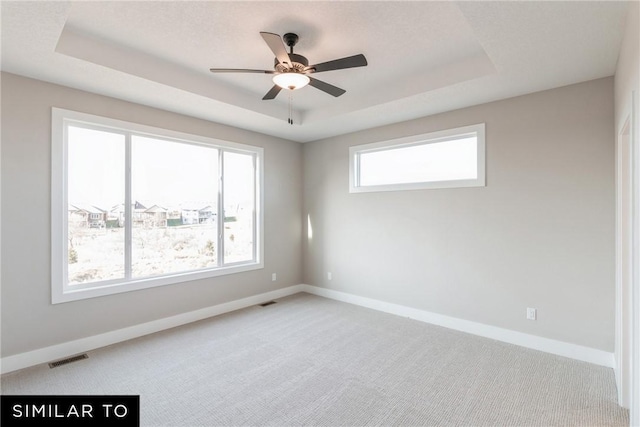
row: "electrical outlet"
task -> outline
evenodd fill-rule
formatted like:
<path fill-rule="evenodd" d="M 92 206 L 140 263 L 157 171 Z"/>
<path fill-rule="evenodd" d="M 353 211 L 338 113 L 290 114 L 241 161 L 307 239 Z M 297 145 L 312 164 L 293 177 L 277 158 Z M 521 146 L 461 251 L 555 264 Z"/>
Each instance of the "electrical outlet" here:
<path fill-rule="evenodd" d="M 276 281 L 277 279 L 277 275 L 276 273 L 272 273 L 272 281 Z"/>
<path fill-rule="evenodd" d="M 328 280 L 332 280 L 332 273 L 330 272 L 327 273 L 327 278 Z"/>
<path fill-rule="evenodd" d="M 527 308 L 526 314 L 526 318 L 529 320 L 537 320 L 537 309 L 533 308 Z"/>

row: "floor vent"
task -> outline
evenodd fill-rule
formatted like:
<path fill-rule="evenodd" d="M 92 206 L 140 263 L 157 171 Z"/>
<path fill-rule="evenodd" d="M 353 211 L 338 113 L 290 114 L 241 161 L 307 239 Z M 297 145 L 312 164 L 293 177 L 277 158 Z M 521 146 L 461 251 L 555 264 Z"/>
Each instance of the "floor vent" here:
<path fill-rule="evenodd" d="M 261 307 L 265 307 L 273 304 L 275 304 L 278 302 L 271 300 L 273 301 L 270 301 L 260 304 Z"/>
<path fill-rule="evenodd" d="M 51 368 L 55 368 L 59 366 L 71 363 L 88 358 L 88 354 L 82 354 L 80 355 L 74 356 L 64 359 L 49 363 L 49 367 Z"/>

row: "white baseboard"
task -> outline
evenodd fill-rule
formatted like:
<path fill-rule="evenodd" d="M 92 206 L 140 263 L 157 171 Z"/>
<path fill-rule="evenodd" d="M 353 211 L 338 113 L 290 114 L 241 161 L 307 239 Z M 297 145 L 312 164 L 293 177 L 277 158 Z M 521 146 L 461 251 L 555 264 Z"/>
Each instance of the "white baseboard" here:
<path fill-rule="evenodd" d="M 258 304 L 274 299 L 296 294 L 304 290 L 304 285 L 297 285 L 280 289 L 201 309 L 137 325 L 93 336 L 6 357 L 0 359 L 0 373 L 6 373 L 80 353 L 175 327 Z"/>
<path fill-rule="evenodd" d="M 213 306 L 93 336 L 10 356 L 0 359 L 0 373 L 6 373 L 58 359 L 186 324 L 251 306 L 270 300 L 304 292 L 400 316 L 407 317 L 420 321 L 545 352 L 575 359 L 611 368 L 616 367 L 613 353 L 496 327 L 373 299 L 315 286 L 301 284 L 268 292 Z"/>
<path fill-rule="evenodd" d="M 615 367 L 614 354 L 605 351 L 528 334 L 511 330 L 474 322 L 395 304 L 338 291 L 309 285 L 302 285 L 304 292 L 373 309 L 384 312 L 472 334 L 520 346 L 611 368 Z"/>

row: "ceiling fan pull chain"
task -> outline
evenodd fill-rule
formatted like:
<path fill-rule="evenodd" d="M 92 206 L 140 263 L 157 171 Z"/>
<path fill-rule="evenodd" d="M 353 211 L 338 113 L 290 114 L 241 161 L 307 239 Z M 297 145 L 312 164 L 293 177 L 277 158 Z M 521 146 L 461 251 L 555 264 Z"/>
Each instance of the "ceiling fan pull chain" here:
<path fill-rule="evenodd" d="M 291 125 L 293 125 L 292 114 L 292 96 L 293 92 L 291 89 L 289 92 L 289 112 L 288 123 Z"/>

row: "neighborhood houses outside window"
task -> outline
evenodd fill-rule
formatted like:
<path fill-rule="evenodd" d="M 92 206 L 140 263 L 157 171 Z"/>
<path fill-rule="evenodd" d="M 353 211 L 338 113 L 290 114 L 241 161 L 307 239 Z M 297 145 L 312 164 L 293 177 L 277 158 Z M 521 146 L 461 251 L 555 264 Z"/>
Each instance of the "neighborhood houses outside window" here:
<path fill-rule="evenodd" d="M 261 267 L 261 172 L 262 152 L 260 148 L 183 134 L 54 108 L 54 144 L 52 203 L 53 287 L 54 302 L 59 302 L 227 274 Z"/>

